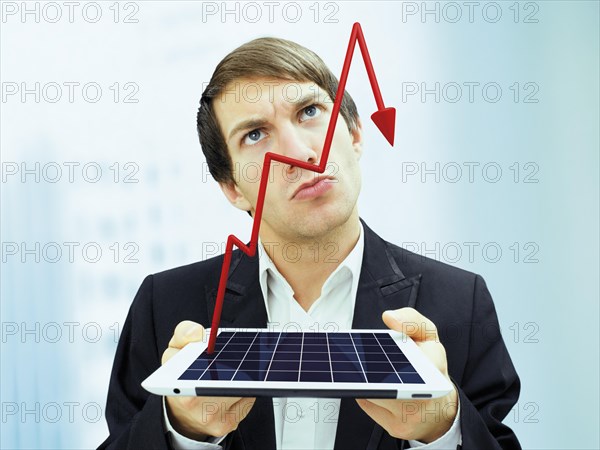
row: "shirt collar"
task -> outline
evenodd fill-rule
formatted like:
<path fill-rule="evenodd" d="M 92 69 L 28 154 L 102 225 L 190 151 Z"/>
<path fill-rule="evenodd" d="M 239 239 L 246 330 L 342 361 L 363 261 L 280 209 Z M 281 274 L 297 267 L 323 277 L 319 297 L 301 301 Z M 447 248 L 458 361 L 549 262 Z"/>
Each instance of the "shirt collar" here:
<path fill-rule="evenodd" d="M 347 282 L 349 277 L 352 287 L 351 291 L 354 296 L 356 296 L 358 281 L 361 269 L 364 249 L 364 231 L 362 223 L 359 220 L 360 230 L 359 239 L 352 250 L 327 279 L 324 284 L 321 295 L 325 295 L 339 283 Z M 268 291 L 268 284 L 270 281 L 269 273 L 273 279 L 282 288 L 286 290 L 291 298 L 294 294 L 293 290 L 287 281 L 278 270 L 267 253 L 259 236 L 259 245 L 257 249 L 259 253 L 259 280 L 262 293 L 269 322 L 271 321 L 271 316 L 269 312 Z M 342 276 L 344 273 L 349 275 Z"/>

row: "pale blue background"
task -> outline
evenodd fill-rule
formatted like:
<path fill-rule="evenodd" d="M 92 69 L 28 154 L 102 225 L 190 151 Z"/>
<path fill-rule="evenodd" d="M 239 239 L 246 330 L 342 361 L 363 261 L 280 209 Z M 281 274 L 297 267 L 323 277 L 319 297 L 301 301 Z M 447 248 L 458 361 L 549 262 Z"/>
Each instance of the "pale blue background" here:
<path fill-rule="evenodd" d="M 96 24 L 84 21 L 78 8 L 71 24 L 65 17 L 57 23 L 7 16 L 0 26 L 2 83 L 98 82 L 104 90 L 99 102 L 88 104 L 77 90 L 74 102 L 21 101 L 14 95 L 1 102 L 1 146 L 3 163 L 80 162 L 73 184 L 68 181 L 66 169 L 58 183 L 10 177 L 2 185 L 1 242 L 19 244 L 81 242 L 72 264 L 65 253 L 57 263 L 4 254 L 1 274 L 2 366 L 1 448 L 94 448 L 108 435 L 102 412 L 116 343 L 115 334 L 144 275 L 212 256 L 203 251 L 214 242 L 223 243 L 231 231 L 244 240 L 250 236 L 251 219 L 229 205 L 208 173 L 195 132 L 195 114 L 201 91 L 221 57 L 244 41 L 267 34 L 294 40 L 318 52 L 336 74 L 340 73 L 352 22 L 361 21 L 386 104 L 398 108 L 395 148 L 391 151 L 367 117 L 376 109 L 361 59 L 355 56 L 348 85 L 367 127 L 360 214 L 384 239 L 422 251 L 447 247 L 433 256 L 451 263 L 453 242 L 464 250 L 454 265 L 482 274 L 494 298 L 504 337 L 522 382 L 522 397 L 505 422 L 515 430 L 525 449 L 597 449 L 599 413 L 598 259 L 599 151 L 599 10 L 597 1 L 535 2 L 537 23 L 522 23 L 535 6 L 518 3 L 519 23 L 514 22 L 513 2 L 499 3 L 503 15 L 497 23 L 488 23 L 478 8 L 471 24 L 462 2 L 463 16 L 456 24 L 440 18 L 403 15 L 401 2 L 338 3 L 337 23 L 323 23 L 324 4 L 317 24 L 308 3 L 302 7 L 302 17 L 295 25 L 285 21 L 278 9 L 273 24 L 264 18 L 256 24 L 202 18 L 200 2 L 138 2 L 137 23 L 122 23 L 124 13 L 116 24 L 108 3 L 102 3 L 103 18 Z M 402 89 L 410 83 L 465 83 L 498 83 L 504 90 L 498 103 L 486 103 L 478 89 L 472 104 L 465 98 L 456 103 L 413 96 L 402 102 Z M 455 184 L 444 178 L 406 176 L 406 167 L 432 167 L 458 163 L 466 170 Z M 114 102 L 109 88 L 114 82 L 138 84 L 137 103 Z M 133 162 L 139 167 L 136 184 L 114 183 L 109 166 L 117 161 L 124 177 L 124 163 Z M 99 183 L 87 183 L 81 176 L 81 165 L 96 161 L 104 171 Z M 87 242 L 98 242 L 104 253 L 98 263 L 85 262 L 79 249 Z M 480 168 L 491 161 L 504 170 L 497 183 L 485 181 Z M 504 253 L 496 264 L 484 258 L 480 249 L 487 243 L 497 243 Z M 537 103 L 523 103 L 523 85 L 530 82 L 538 84 Z M 127 241 L 138 245 L 137 263 L 123 263 Z M 537 164 L 536 183 L 523 183 L 527 163 Z M 464 162 L 480 163 L 470 184 Z M 520 82 L 521 98 L 515 104 L 510 86 Z M 117 241 L 122 249 L 116 264 L 109 246 Z M 472 261 L 464 242 L 478 242 Z M 524 263 L 526 254 L 536 247 L 535 263 Z M 520 168 L 518 183 L 509 167 L 517 161 Z M 521 248 L 516 263 L 511 247 L 516 241 Z M 65 322 L 75 322 L 73 339 Z M 18 414 L 7 414 L 16 405 Z"/>

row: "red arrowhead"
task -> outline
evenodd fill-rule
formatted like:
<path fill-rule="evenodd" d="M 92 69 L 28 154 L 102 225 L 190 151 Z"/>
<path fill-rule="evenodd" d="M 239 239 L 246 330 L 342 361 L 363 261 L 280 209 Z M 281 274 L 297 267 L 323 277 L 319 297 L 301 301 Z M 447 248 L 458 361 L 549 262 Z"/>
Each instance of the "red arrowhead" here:
<path fill-rule="evenodd" d="M 395 123 L 396 110 L 392 107 L 387 107 L 389 108 L 384 108 L 372 114 L 371 118 L 375 124 L 384 136 L 392 146 L 394 145 Z"/>

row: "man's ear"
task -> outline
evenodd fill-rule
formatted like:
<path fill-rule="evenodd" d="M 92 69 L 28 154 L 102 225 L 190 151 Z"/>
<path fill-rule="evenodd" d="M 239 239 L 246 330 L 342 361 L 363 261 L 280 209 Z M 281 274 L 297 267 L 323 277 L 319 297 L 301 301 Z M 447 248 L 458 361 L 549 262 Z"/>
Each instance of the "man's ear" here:
<path fill-rule="evenodd" d="M 362 156 L 363 148 L 363 132 L 362 123 L 360 117 L 357 117 L 357 124 L 354 130 L 350 132 L 352 140 L 352 145 L 354 150 L 357 155 L 357 161 Z"/>
<path fill-rule="evenodd" d="M 227 182 L 219 182 L 219 186 L 231 204 L 237 208 L 246 211 L 253 211 L 253 207 L 240 190 L 238 186 L 232 181 Z"/>

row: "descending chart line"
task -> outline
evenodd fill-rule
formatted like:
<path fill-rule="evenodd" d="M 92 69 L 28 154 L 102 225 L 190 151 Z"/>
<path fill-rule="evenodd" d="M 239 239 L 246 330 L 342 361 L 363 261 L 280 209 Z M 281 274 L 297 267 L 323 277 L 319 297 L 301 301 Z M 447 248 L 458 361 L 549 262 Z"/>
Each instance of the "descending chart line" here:
<path fill-rule="evenodd" d="M 212 321 L 207 353 L 212 355 L 216 340 L 224 298 L 234 244 L 247 255 L 251 257 L 255 255 L 258 243 L 258 238 L 271 162 L 276 161 L 322 174 L 326 167 L 336 125 L 345 89 L 347 79 L 356 43 L 358 41 L 359 46 L 375 99 L 378 110 L 371 115 L 372 120 L 390 144 L 394 145 L 395 119 L 396 110 L 392 107 L 385 107 L 367 47 L 360 24 L 356 22 L 353 26 L 336 94 L 331 117 L 324 142 L 321 160 L 319 165 L 313 164 L 270 152 L 265 154 L 251 236 L 249 247 L 234 235 L 228 235 L 225 254 L 221 270 L 220 279 Z"/>

